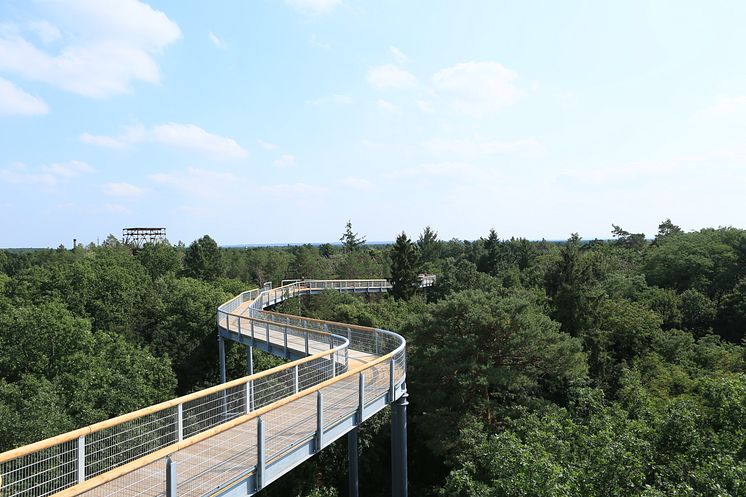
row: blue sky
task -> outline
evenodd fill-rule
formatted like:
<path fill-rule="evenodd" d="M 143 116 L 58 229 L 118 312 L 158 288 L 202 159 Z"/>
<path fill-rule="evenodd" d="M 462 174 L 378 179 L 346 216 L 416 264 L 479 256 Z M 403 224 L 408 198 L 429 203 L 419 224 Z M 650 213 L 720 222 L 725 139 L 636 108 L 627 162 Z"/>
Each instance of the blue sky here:
<path fill-rule="evenodd" d="M 335 241 L 348 221 L 370 240 L 391 240 L 402 229 L 414 237 L 428 224 L 444 238 L 478 239 L 493 226 L 502 237 L 563 239 L 577 231 L 585 238 L 608 237 L 612 223 L 653 236 L 660 221 L 668 217 L 687 230 L 720 225 L 745 226 L 746 148 L 746 3 L 731 1 L 463 1 L 266 0 L 205 2 L 112 0 L 4 0 L 0 10 L 0 247 L 70 245 L 72 238 L 87 243 L 130 226 L 166 226 L 170 240 L 188 242 L 208 232 L 221 244 Z"/>

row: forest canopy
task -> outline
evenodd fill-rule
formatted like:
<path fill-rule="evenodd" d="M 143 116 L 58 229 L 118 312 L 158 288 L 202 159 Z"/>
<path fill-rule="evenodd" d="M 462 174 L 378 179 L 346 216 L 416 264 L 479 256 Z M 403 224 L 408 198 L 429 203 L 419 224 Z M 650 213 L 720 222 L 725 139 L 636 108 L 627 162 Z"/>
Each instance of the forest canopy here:
<path fill-rule="evenodd" d="M 611 239 L 586 241 L 574 234 L 561 243 L 502 237 L 493 228 L 477 241 L 443 240 L 428 226 L 417 238 L 400 232 L 392 245 L 370 245 L 348 222 L 338 244 L 256 248 L 221 248 L 208 234 L 188 245 L 150 244 L 134 252 L 111 236 L 102 246 L 0 252 L 0 452 L 217 383 L 216 306 L 243 290 L 296 278 L 389 278 L 395 286 L 392 295 L 365 298 L 331 292 L 279 304 L 280 310 L 320 318 L 395 330 L 408 341 L 410 490 L 416 496 L 746 496 L 746 231 L 728 227 L 685 232 L 666 219 L 653 239 L 612 224 Z M 263 491 L 263 495 L 333 496 L 345 494 L 345 447 L 335 445 Z M 361 494 L 388 496 L 388 413 L 369 419 L 361 430 Z M 228 347 L 229 378 L 245 375 L 245 353 L 236 345 Z M 418 272 L 437 274 L 435 287 L 416 289 Z M 275 366 L 279 360 L 255 351 L 255 368 Z"/>

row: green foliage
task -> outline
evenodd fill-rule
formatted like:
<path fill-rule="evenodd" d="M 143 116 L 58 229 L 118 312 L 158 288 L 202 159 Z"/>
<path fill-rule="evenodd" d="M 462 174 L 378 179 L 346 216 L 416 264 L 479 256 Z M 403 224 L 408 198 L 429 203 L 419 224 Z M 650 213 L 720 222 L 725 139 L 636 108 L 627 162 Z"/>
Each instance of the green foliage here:
<path fill-rule="evenodd" d="M 359 250 L 363 249 L 365 246 L 366 240 L 364 236 L 362 237 L 357 233 L 352 231 L 352 227 L 351 220 L 348 220 L 345 227 L 345 231 L 340 238 L 340 242 L 342 242 L 345 253 L 353 252 Z"/>
<path fill-rule="evenodd" d="M 397 299 L 409 300 L 415 293 L 419 285 L 418 272 L 419 259 L 416 246 L 411 241 L 403 231 L 397 238 L 391 250 L 391 273 L 392 295 Z"/>
<path fill-rule="evenodd" d="M 175 274 L 181 270 L 181 261 L 182 255 L 177 249 L 166 242 L 167 243 L 146 243 L 136 254 L 138 261 L 142 264 L 153 279 L 169 274 Z"/>
<path fill-rule="evenodd" d="M 222 254 L 216 242 L 209 235 L 204 235 L 203 237 L 191 243 L 186 250 L 184 258 L 184 272 L 186 276 L 206 280 L 213 280 L 222 275 L 223 267 Z"/>

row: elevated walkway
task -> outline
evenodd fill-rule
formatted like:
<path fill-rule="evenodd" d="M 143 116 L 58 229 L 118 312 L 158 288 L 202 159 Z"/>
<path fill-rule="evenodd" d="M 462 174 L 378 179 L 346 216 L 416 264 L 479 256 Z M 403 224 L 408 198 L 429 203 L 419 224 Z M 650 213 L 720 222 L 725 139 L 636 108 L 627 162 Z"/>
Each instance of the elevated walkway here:
<path fill-rule="evenodd" d="M 357 495 L 357 425 L 392 403 L 392 447 L 393 495 L 406 497 L 406 374 L 405 339 L 390 331 L 269 312 L 265 308 L 290 298 L 319 293 L 327 289 L 355 293 L 378 293 L 390 290 L 387 280 L 305 280 L 291 282 L 278 288 L 258 289 L 243 293 L 218 307 L 217 318 L 222 384 L 195 393 L 0 454 L 0 497 L 46 497 L 99 496 L 186 497 L 251 496 L 347 433 L 350 452 L 350 495 Z M 247 377 L 225 382 L 225 339 L 247 346 Z M 255 347 L 288 360 L 287 364 L 254 374 L 251 350 Z M 421 286 L 433 285 L 434 276 L 422 275 Z"/>

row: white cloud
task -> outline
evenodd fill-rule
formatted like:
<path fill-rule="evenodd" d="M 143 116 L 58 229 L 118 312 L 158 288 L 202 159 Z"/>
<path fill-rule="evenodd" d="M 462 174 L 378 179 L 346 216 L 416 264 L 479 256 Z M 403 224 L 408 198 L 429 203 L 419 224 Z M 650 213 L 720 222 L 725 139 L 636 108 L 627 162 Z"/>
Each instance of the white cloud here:
<path fill-rule="evenodd" d="M 83 161 L 72 160 L 65 163 L 54 163 L 50 165 L 42 166 L 42 170 L 46 172 L 57 176 L 72 177 L 78 176 L 79 174 L 92 173 L 95 171 L 93 167 Z"/>
<path fill-rule="evenodd" d="M 338 181 L 339 185 L 347 189 L 361 191 L 369 191 L 373 190 L 374 186 L 372 182 L 368 180 L 363 178 L 353 177 L 347 177 Z"/>
<path fill-rule="evenodd" d="M 516 84 L 518 76 L 515 72 L 508 69 L 496 62 L 465 62 L 442 70 L 433 75 L 433 83 L 435 90 L 448 99 L 451 107 L 457 111 L 477 115 L 497 111 L 514 103 L 525 94 Z"/>
<path fill-rule="evenodd" d="M 416 101 L 417 106 L 421 111 L 425 112 L 430 113 L 434 112 L 434 108 L 432 102 L 428 100 L 426 100 L 420 99 Z"/>
<path fill-rule="evenodd" d="M 59 41 L 61 47 L 53 53 L 41 49 L 20 35 L 17 29 L 6 29 L 0 32 L 0 69 L 34 81 L 40 81 L 67 91 L 93 98 L 104 98 L 131 91 L 132 82 L 142 81 L 156 84 L 160 82 L 160 71 L 153 57 L 162 52 L 165 47 L 181 37 L 180 28 L 163 13 L 137 0 L 72 0 L 63 3 L 51 2 L 43 4 L 48 14 L 63 28 L 62 32 L 71 34 Z M 50 23 L 44 27 L 36 24 L 36 33 L 52 41 L 60 30 Z"/>
<path fill-rule="evenodd" d="M 39 20 L 26 23 L 27 30 L 34 32 L 40 39 L 43 43 L 48 44 L 58 40 L 62 37 L 60 30 L 56 26 L 49 22 L 44 20 Z"/>
<path fill-rule="evenodd" d="M 128 213 L 131 211 L 127 207 L 120 204 L 110 204 L 105 204 L 103 211 L 107 213 L 118 214 Z"/>
<path fill-rule="evenodd" d="M 473 139 L 433 139 L 421 143 L 421 146 L 427 151 L 440 154 L 446 153 L 455 155 L 461 157 L 473 157 L 489 155 L 508 154 L 533 155 L 541 154 L 544 150 L 543 145 L 535 139 L 527 139 L 511 141 L 487 140 L 485 139 L 475 138 Z"/>
<path fill-rule="evenodd" d="M 84 162 L 73 160 L 63 163 L 56 163 L 42 166 L 37 168 L 33 168 L 24 163 L 17 162 L 12 164 L 8 167 L 0 170 L 0 181 L 17 184 L 34 184 L 46 186 L 54 186 L 60 179 L 64 178 L 69 179 L 82 174 L 94 172 L 94 168 Z"/>
<path fill-rule="evenodd" d="M 225 41 L 224 41 L 219 38 L 211 31 L 208 33 L 208 37 L 215 47 L 222 50 L 227 50 L 228 46 Z"/>
<path fill-rule="evenodd" d="M 405 54 L 399 49 L 397 47 L 391 46 L 389 49 L 392 55 L 397 62 L 397 63 L 401 64 L 405 64 L 409 59 L 407 55 Z"/>
<path fill-rule="evenodd" d="M 261 139 L 257 139 L 257 142 L 259 146 L 266 150 L 273 150 L 277 148 L 277 145 L 263 140 Z"/>
<path fill-rule="evenodd" d="M 383 176 L 395 180 L 414 178 L 421 179 L 443 179 L 448 181 L 465 180 L 480 182 L 486 182 L 493 181 L 503 175 L 499 170 L 492 168 L 480 167 L 471 163 L 461 162 L 438 162 L 436 163 L 427 163 L 408 168 L 401 169 L 384 174 Z"/>
<path fill-rule="evenodd" d="M 87 133 L 80 134 L 80 140 L 85 143 L 114 148 L 125 148 L 135 144 L 147 142 L 156 143 L 170 147 L 198 151 L 215 160 L 232 159 L 243 159 L 249 156 L 248 151 L 231 138 L 211 133 L 193 124 L 170 123 L 153 126 L 148 129 L 140 125 L 127 128 L 124 133 L 116 136 L 94 135 Z"/>
<path fill-rule="evenodd" d="M 323 42 L 319 40 L 316 34 L 312 34 L 309 40 L 309 42 L 311 46 L 325 50 L 327 50 L 331 49 L 331 44 L 327 42 Z"/>
<path fill-rule="evenodd" d="M 242 147 L 233 139 L 210 133 L 195 125 L 189 124 L 169 123 L 152 127 L 150 132 L 152 139 L 156 142 L 169 146 L 194 150 L 202 152 L 215 159 L 239 159 L 248 157 L 248 151 Z"/>
<path fill-rule="evenodd" d="M 261 193 L 279 196 L 323 193 L 327 191 L 325 187 L 303 183 L 295 183 L 293 184 L 284 184 L 261 186 L 257 189 Z"/>
<path fill-rule="evenodd" d="M 28 115 L 26 116 L 47 114 L 49 111 L 47 104 L 41 99 L 25 92 L 6 79 L 0 78 L 0 115 Z"/>
<path fill-rule="evenodd" d="M 391 89 L 412 88 L 416 83 L 416 77 L 409 72 L 393 64 L 386 64 L 371 68 L 368 73 L 367 80 L 375 88 L 380 90 Z"/>
<path fill-rule="evenodd" d="M 284 154 L 274 161 L 275 167 L 282 168 L 290 167 L 296 165 L 296 159 L 294 155 L 288 154 Z"/>
<path fill-rule="evenodd" d="M 329 94 L 306 102 L 314 106 L 335 105 L 347 105 L 352 104 L 353 100 L 350 96 L 338 94 Z"/>
<path fill-rule="evenodd" d="M 106 195 L 120 197 L 134 197 L 142 195 L 143 191 L 141 188 L 126 182 L 120 182 L 116 183 L 106 183 L 101 187 Z"/>
<path fill-rule="evenodd" d="M 286 0 L 286 4 L 303 13 L 320 14 L 329 12 L 343 2 L 340 0 Z"/>
<path fill-rule="evenodd" d="M 388 101 L 383 99 L 379 99 L 376 104 L 379 109 L 395 114 L 399 114 L 400 112 L 399 108 L 394 104 Z"/>
<path fill-rule="evenodd" d="M 710 106 L 697 114 L 696 117 L 701 118 L 711 118 L 737 114 L 746 113 L 746 95 L 740 96 L 721 96 L 716 98 L 714 103 Z"/>

